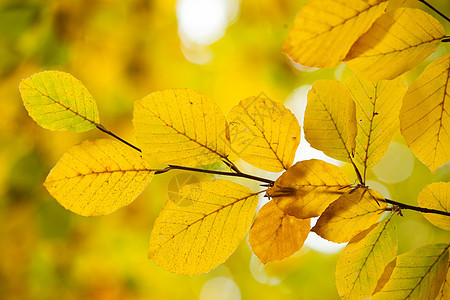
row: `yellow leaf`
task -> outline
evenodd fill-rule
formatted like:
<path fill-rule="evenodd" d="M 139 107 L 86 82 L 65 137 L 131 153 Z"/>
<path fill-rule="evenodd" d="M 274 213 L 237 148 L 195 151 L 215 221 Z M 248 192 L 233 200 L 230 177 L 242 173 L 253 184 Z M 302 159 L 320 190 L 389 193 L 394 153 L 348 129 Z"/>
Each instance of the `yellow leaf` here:
<path fill-rule="evenodd" d="M 336 201 L 332 203 L 328 207 L 323 213 L 312 230 L 325 239 L 338 243 L 347 242 L 357 234 L 371 226 L 378 221 L 387 206 L 385 202 L 379 200 L 384 199 L 379 193 L 373 190 L 364 188 L 359 188 L 349 193 L 344 194 Z"/>
<path fill-rule="evenodd" d="M 419 206 L 427 208 L 450 212 L 450 182 L 436 182 L 426 186 L 420 193 L 418 198 L 418 202 Z M 436 226 L 446 230 L 450 230 L 450 217 L 442 215 L 426 213 L 422 213 L 427 220 Z"/>
<path fill-rule="evenodd" d="M 401 77 L 391 81 L 369 82 L 354 75 L 345 82 L 356 104 L 356 118 L 358 125 L 358 132 L 356 138 L 356 143 L 355 160 L 364 167 L 364 179 L 367 168 L 373 167 L 386 153 L 391 140 L 395 132 L 399 127 L 399 123 L 398 119 L 403 97 L 407 89 L 405 82 Z"/>
<path fill-rule="evenodd" d="M 296 118 L 284 105 L 275 102 L 268 98 L 256 97 L 250 97 L 242 101 L 230 111 L 227 118 L 229 123 L 231 144 L 232 150 L 241 158 L 254 166 L 267 171 L 278 172 L 285 170 L 291 166 L 295 155 L 296 150 L 300 142 L 301 130 Z"/>
<path fill-rule="evenodd" d="M 229 131 L 227 122 L 216 103 L 211 99 L 202 93 L 191 89 L 171 89 L 153 92 L 135 103 L 134 115 L 133 120 L 136 138 L 144 153 L 158 162 L 168 164 L 177 164 L 187 166 L 198 166 L 213 163 L 229 155 Z"/>
<path fill-rule="evenodd" d="M 305 137 L 312 147 L 322 151 L 327 155 L 333 158 L 346 161 L 351 161 L 352 153 L 356 146 L 355 139 L 357 132 L 355 104 L 348 91 L 347 87 L 338 81 L 328 80 L 319 80 L 314 83 L 313 87 L 308 94 L 308 100 L 305 114 L 304 125 Z"/>
<path fill-rule="evenodd" d="M 370 29 L 362 36 L 358 40 L 352 47 L 345 59 L 348 67 L 359 76 L 372 81 L 377 81 L 385 79 L 392 79 L 417 66 L 425 59 L 436 50 L 445 34 L 443 27 L 437 20 L 430 15 L 419 9 L 405 8 L 399 8 L 385 14 L 378 18 Z"/>
<path fill-rule="evenodd" d="M 255 255 L 264 263 L 282 259 L 290 256 L 299 250 L 303 245 L 310 231 L 310 219 L 299 219 L 288 215 L 278 208 L 274 202 L 270 201 L 263 206 L 259 212 L 250 230 L 249 237 L 249 242 Z"/>
<path fill-rule="evenodd" d="M 34 74 L 21 82 L 19 87 L 23 102 L 30 116 L 41 126 L 54 131 L 65 130 L 79 132 L 83 132 L 96 127 L 100 123 L 97 107 L 95 101 L 84 85 L 70 74 L 58 71 L 46 71 Z"/>
<path fill-rule="evenodd" d="M 114 140 L 102 139 L 98 140 L 87 140 L 73 147 L 67 152 L 63 156 L 49 174 L 44 184 L 49 192 L 63 207 L 82 216 L 95 216 L 108 214 L 131 203 L 144 189 L 150 181 L 153 175 L 148 164 L 138 152 Z"/>
<path fill-rule="evenodd" d="M 168 271 L 182 274 L 193 275 L 208 272 L 224 262 L 235 250 L 247 233 L 256 209 L 258 199 L 257 195 L 251 192 L 248 188 L 226 180 L 215 180 L 207 182 L 184 186 L 180 193 L 181 198 L 190 198 L 193 204 L 189 206 L 178 206 L 171 201 L 167 201 L 156 220 L 151 236 L 149 250 L 149 257 L 154 259 L 157 264 Z"/>
<path fill-rule="evenodd" d="M 450 119 L 449 115 L 450 111 L 450 86 L 448 83 L 450 79 L 450 53 L 437 59 L 425 68 L 425 70 L 409 88 L 404 99 L 400 114 L 400 126 L 401 132 L 409 146 L 417 157 L 433 172 L 439 167 L 450 160 Z"/>
<path fill-rule="evenodd" d="M 449 245 L 445 244 L 430 244 L 408 252 L 398 256 L 396 265 L 389 280 L 380 292 L 376 293 L 372 298 L 377 300 L 386 299 L 435 299 L 445 278 L 447 269 L 449 253 L 448 252 Z"/>
<path fill-rule="evenodd" d="M 369 298 L 377 285 L 378 280 L 382 275 L 387 265 L 396 257 L 398 248 L 397 241 L 397 235 L 394 223 L 390 220 L 374 224 L 368 229 L 358 234 L 350 240 L 350 242 L 342 252 L 336 264 L 336 286 L 342 299 L 365 299 Z"/>
<path fill-rule="evenodd" d="M 385 285 L 389 280 L 396 265 L 397 261 L 397 257 L 395 257 L 385 268 L 383 272 L 378 280 L 377 284 L 372 294 L 378 293 Z"/>
<path fill-rule="evenodd" d="M 287 54 L 291 59 L 300 64 L 311 67 L 318 67 L 323 68 L 336 66 L 344 59 L 351 47 L 361 35 L 365 33 L 379 16 L 384 13 L 388 2 L 381 0 L 310 0 L 304 5 L 296 19 L 294 24 L 283 47 L 283 52 Z"/>
<path fill-rule="evenodd" d="M 336 200 L 344 193 L 349 190 L 349 182 L 347 177 L 339 167 L 333 165 L 320 160 L 313 159 L 310 160 L 298 162 L 284 173 L 275 181 L 274 186 L 267 190 L 267 195 L 273 199 L 277 206 L 287 214 L 302 219 L 306 219 L 318 216 L 328 207 L 328 205 Z"/>
<path fill-rule="evenodd" d="M 439 293 L 436 299 L 437 300 L 446 300 L 450 298 L 450 265 L 448 266 L 447 267 L 447 272 L 446 277 Z"/>

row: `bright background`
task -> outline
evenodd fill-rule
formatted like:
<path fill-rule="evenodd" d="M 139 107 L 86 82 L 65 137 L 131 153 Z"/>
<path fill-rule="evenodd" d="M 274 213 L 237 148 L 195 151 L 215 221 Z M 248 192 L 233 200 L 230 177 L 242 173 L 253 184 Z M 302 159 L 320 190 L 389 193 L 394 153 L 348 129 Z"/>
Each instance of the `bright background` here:
<path fill-rule="evenodd" d="M 197 89 L 214 98 L 225 113 L 242 99 L 264 93 L 276 101 L 284 102 L 301 120 L 309 87 L 317 79 L 344 79 L 350 72 L 342 65 L 334 69 L 314 70 L 294 66 L 279 50 L 304 0 L 153 0 L 65 0 L 0 0 L 0 294 L 1 299 L 310 299 L 338 299 L 334 283 L 334 270 L 339 248 L 311 236 L 306 246 L 291 258 L 262 266 L 245 240 L 226 263 L 207 274 L 190 277 L 167 273 L 146 257 L 151 228 L 159 210 L 184 180 L 208 180 L 207 176 L 190 177 L 175 172 L 155 177 L 146 190 L 133 204 L 108 216 L 93 218 L 80 217 L 64 209 L 47 193 L 42 184 L 49 171 L 63 153 L 75 144 L 89 138 L 106 138 L 96 130 L 86 133 L 51 132 L 36 125 L 23 107 L 18 90 L 19 81 L 38 71 L 55 69 L 71 73 L 85 84 L 97 101 L 103 126 L 133 142 L 131 117 L 134 101 L 157 89 L 183 87 Z M 426 184 L 436 181 L 449 181 L 449 164 L 432 173 L 415 158 L 405 145 L 402 137 L 397 133 L 385 159 L 369 173 L 370 185 L 387 197 L 406 203 L 416 204 L 417 195 Z M 428 243 L 449 242 L 450 234 L 429 224 L 419 213 L 404 211 L 405 218 L 396 217 L 401 253 Z M 449 52 L 449 45 L 442 45 L 436 54 L 415 70 L 406 74 L 408 82 L 414 80 L 432 59 Z M 303 139 L 296 160 L 324 156 L 309 148 Z M 429 0 L 442 11 L 450 16 L 450 2 L 446 0 Z M 240 164 L 250 172 L 259 172 L 244 164 Z M 257 173 L 275 179 L 277 174 Z M 446 32 L 450 33 L 450 25 L 445 22 Z M 351 167 L 343 167 L 351 175 Z M 422 8 L 416 1 L 409 1 Z"/>

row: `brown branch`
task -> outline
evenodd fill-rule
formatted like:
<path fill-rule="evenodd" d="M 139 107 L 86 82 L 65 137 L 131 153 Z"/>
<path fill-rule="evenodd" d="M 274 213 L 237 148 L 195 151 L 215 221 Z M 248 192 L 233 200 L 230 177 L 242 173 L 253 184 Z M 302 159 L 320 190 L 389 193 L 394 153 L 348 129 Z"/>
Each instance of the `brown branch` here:
<path fill-rule="evenodd" d="M 450 23 L 450 18 L 445 15 L 438 10 L 426 1 L 424 0 L 417 0 L 422 3 L 431 9 L 443 18 L 448 22 Z"/>
<path fill-rule="evenodd" d="M 416 206 L 406 204 L 402 203 L 389 199 L 377 199 L 377 200 L 388 203 L 394 205 L 398 206 L 401 209 L 407 209 L 416 211 L 424 213 L 428 213 L 437 214 L 441 215 L 450 216 L 450 212 L 442 211 L 434 209 L 432 209 Z"/>

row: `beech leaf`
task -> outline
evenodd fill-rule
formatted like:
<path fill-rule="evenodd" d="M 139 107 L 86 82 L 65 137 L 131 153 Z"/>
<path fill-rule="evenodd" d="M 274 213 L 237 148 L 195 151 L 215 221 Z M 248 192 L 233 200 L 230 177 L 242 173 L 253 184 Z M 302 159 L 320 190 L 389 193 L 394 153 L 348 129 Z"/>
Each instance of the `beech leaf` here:
<path fill-rule="evenodd" d="M 255 255 L 264 263 L 282 259 L 290 256 L 299 250 L 303 245 L 310 231 L 310 219 L 300 219 L 286 214 L 276 206 L 274 202 L 270 201 L 261 208 L 249 232 L 249 242 Z"/>
<path fill-rule="evenodd" d="M 447 212 L 450 212 L 450 182 L 436 182 L 426 186 L 420 193 L 418 198 L 418 202 L 419 206 L 431 209 L 434 209 Z M 434 225 L 441 228 L 446 230 L 450 230 L 450 216 L 426 213 L 422 213 L 425 218 Z"/>
<path fill-rule="evenodd" d="M 408 145 L 416 156 L 433 172 L 439 167 L 450 160 L 450 87 L 449 83 L 450 75 L 450 53 L 437 59 L 427 66 L 424 71 L 413 83 L 409 88 L 404 98 L 400 116 L 400 129 Z"/>
<path fill-rule="evenodd" d="M 227 118 L 230 126 L 230 135 L 232 150 L 241 158 L 245 161 L 263 170 L 274 172 L 279 172 L 291 167 L 294 158 L 296 150 L 300 142 L 301 130 L 296 117 L 283 105 L 267 98 L 257 97 L 250 97 L 242 101 L 230 111 Z"/>
<path fill-rule="evenodd" d="M 357 75 L 371 81 L 377 81 L 385 79 L 392 79 L 416 67 L 431 54 L 436 50 L 445 34 L 443 27 L 438 20 L 422 10 L 405 7 L 390 11 L 378 18 L 369 30 L 356 41 L 345 58 L 348 67 Z"/>
<path fill-rule="evenodd" d="M 19 87 L 24 105 L 31 117 L 42 127 L 55 131 L 60 131 L 65 130 L 77 132 L 83 132 L 95 128 L 100 123 L 96 102 L 82 83 L 70 74 L 58 71 L 46 71 L 34 74 L 21 82 Z"/>
<path fill-rule="evenodd" d="M 379 16 L 384 13 L 388 3 L 387 1 L 379 0 L 309 0 L 302 8 L 299 13 L 283 47 L 283 51 L 294 61 L 304 66 L 324 68 L 337 66 L 345 57 L 352 46 L 361 35 L 365 33 Z"/>
<path fill-rule="evenodd" d="M 149 183 L 154 173 L 148 164 L 139 153 L 117 141 L 105 139 L 87 140 L 73 147 L 63 155 L 46 179 L 44 185 L 52 196 L 67 209 L 82 216 L 95 216 L 108 214 L 133 202 Z"/>
<path fill-rule="evenodd" d="M 166 202 L 155 222 L 150 238 L 149 257 L 154 259 L 157 264 L 168 271 L 181 274 L 192 275 L 208 272 L 224 262 L 234 251 L 247 234 L 258 203 L 258 197 L 246 187 L 226 180 L 217 179 L 212 181 L 183 186 L 179 197 L 189 199 L 193 204 L 189 206 L 179 206 L 171 201 Z"/>

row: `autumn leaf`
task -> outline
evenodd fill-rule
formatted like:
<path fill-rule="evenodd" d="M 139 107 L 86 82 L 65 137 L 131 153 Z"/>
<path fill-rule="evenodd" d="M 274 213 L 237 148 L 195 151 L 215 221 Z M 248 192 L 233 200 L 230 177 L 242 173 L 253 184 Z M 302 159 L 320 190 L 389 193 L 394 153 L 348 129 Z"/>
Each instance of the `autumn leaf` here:
<path fill-rule="evenodd" d="M 345 83 L 349 90 L 356 104 L 356 116 L 358 131 L 356 138 L 356 143 L 355 158 L 356 162 L 363 166 L 364 174 L 364 180 L 367 169 L 373 167 L 386 153 L 391 140 L 395 132 L 399 127 L 399 123 L 398 119 L 403 97 L 407 89 L 405 82 L 401 77 L 391 81 L 370 82 L 352 75 Z"/>
<path fill-rule="evenodd" d="M 373 81 L 377 81 L 385 79 L 392 79 L 416 67 L 425 59 L 436 50 L 445 34 L 443 27 L 440 22 L 422 10 L 409 8 L 399 8 L 395 10 L 390 11 L 378 18 L 369 30 L 356 41 L 345 58 L 347 65 L 354 73 L 363 78 Z"/>
<path fill-rule="evenodd" d="M 450 295 L 450 265 L 448 266 L 447 267 L 447 271 L 445 279 L 440 291 L 437 297 L 436 296 L 436 300 L 444 300 L 449 299 Z"/>
<path fill-rule="evenodd" d="M 389 280 L 381 290 L 373 296 L 373 299 L 379 300 L 390 299 L 435 299 L 444 281 L 446 275 L 449 255 L 448 252 L 449 245 L 445 244 L 431 244 L 405 253 L 397 257 L 397 262 L 395 267 Z"/>
<path fill-rule="evenodd" d="M 226 260 L 235 250 L 246 235 L 255 212 L 258 199 L 257 195 L 251 192 L 248 188 L 226 180 L 217 180 L 184 186 L 180 192 L 180 198 L 190 198 L 193 204 L 189 206 L 179 206 L 170 201 L 166 202 L 155 222 L 150 241 L 149 257 L 154 259 L 157 264 L 168 271 L 181 274 L 192 275 L 208 272 Z"/>
<path fill-rule="evenodd" d="M 392 261 L 387 264 L 383 272 L 379 278 L 376 286 L 372 294 L 375 294 L 379 292 L 385 285 L 389 280 L 396 265 L 397 261 L 397 257 L 395 257 Z"/>
<path fill-rule="evenodd" d="M 336 286 L 342 299 L 366 299 L 370 297 L 374 290 L 387 265 L 396 257 L 398 245 L 396 229 L 391 219 L 384 222 L 377 223 L 353 237 L 341 254 L 336 265 Z"/>
<path fill-rule="evenodd" d="M 349 190 L 349 182 L 347 177 L 339 167 L 333 165 L 320 160 L 312 159 L 313 160 L 302 161 L 297 163 L 290 168 L 277 179 L 272 187 L 267 190 L 267 195 L 272 198 L 278 207 L 288 215 L 294 216 L 301 219 L 306 219 L 318 216 L 325 210 L 328 205 L 338 199 L 344 193 Z"/>
<path fill-rule="evenodd" d="M 447 212 L 450 212 L 450 182 L 436 182 L 426 186 L 419 195 L 418 200 L 419 206 L 431 209 L 434 209 Z M 450 217 L 442 215 L 426 213 L 422 213 L 426 219 L 434 225 L 441 228 L 446 230 L 450 230 Z"/>
<path fill-rule="evenodd" d="M 264 263 L 282 259 L 290 256 L 299 250 L 303 245 L 310 231 L 310 219 L 300 219 L 286 214 L 276 206 L 274 202 L 270 201 L 261 208 L 249 232 L 249 242 L 255 255 Z"/>
<path fill-rule="evenodd" d="M 133 121 L 137 141 L 144 154 L 160 163 L 190 166 L 198 166 L 213 163 L 228 156 L 230 152 L 229 145 L 229 130 L 226 120 L 216 103 L 211 99 L 202 93 L 191 89 L 171 89 L 153 92 L 144 98 L 135 102 Z"/>
<path fill-rule="evenodd" d="M 67 130 L 77 132 L 83 132 L 96 127 L 100 123 L 96 102 L 82 83 L 70 74 L 58 71 L 46 71 L 34 74 L 21 82 L 19 87 L 24 105 L 31 117 L 42 127 L 55 131 Z"/>
<path fill-rule="evenodd" d="M 321 237 L 333 242 L 340 243 L 347 242 L 352 239 L 355 235 L 368 228 L 378 221 L 387 206 L 387 204 L 379 199 L 384 199 L 379 193 L 373 190 L 364 188 L 359 188 L 349 193 L 344 194 L 337 200 L 329 205 L 327 209 L 323 213 L 318 220 L 316 224 L 311 230 L 315 232 Z"/>
<path fill-rule="evenodd" d="M 355 139 L 357 132 L 355 104 L 346 86 L 337 81 L 329 80 L 317 80 L 308 94 L 308 100 L 305 114 L 304 125 L 305 137 L 312 147 L 322 151 L 327 155 L 333 158 L 350 162 L 354 150 L 356 146 Z"/>
<path fill-rule="evenodd" d="M 437 59 L 426 67 L 424 71 L 409 88 L 404 98 L 400 116 L 400 129 L 408 145 L 417 157 L 433 172 L 439 167 L 450 160 L 450 119 L 449 115 L 450 111 L 450 85 L 448 84 L 450 76 L 450 53 Z"/>
<path fill-rule="evenodd" d="M 361 35 L 365 33 L 379 16 L 384 13 L 388 3 L 387 1 L 379 0 L 371 0 L 367 1 L 359 0 L 310 0 L 304 5 L 296 19 L 294 24 L 283 47 L 283 52 L 287 54 L 290 58 L 301 65 L 324 68 L 337 66 L 345 57 L 352 46 Z"/>
<path fill-rule="evenodd" d="M 63 155 L 46 179 L 44 185 L 52 196 L 67 209 L 82 216 L 92 216 L 105 215 L 131 203 L 144 189 L 150 181 L 153 175 L 148 164 L 139 153 L 117 141 L 105 139 L 98 140 L 87 140 L 73 147 Z"/>
<path fill-rule="evenodd" d="M 232 149 L 241 158 L 245 161 L 263 170 L 274 172 L 279 172 L 291 167 L 294 158 L 296 150 L 300 142 L 301 130 L 296 118 L 284 105 L 275 102 L 268 98 L 256 97 L 250 97 L 242 101 L 230 111 L 227 118 L 230 126 L 230 136 Z"/>

